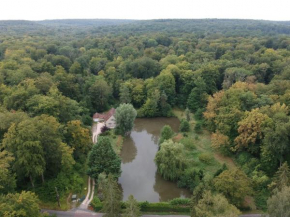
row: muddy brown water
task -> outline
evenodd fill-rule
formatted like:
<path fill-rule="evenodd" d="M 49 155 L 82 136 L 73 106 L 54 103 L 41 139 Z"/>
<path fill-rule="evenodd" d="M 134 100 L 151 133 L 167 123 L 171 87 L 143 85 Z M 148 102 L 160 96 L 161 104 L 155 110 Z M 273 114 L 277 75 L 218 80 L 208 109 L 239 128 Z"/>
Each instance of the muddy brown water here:
<path fill-rule="evenodd" d="M 165 125 L 170 125 L 175 132 L 178 132 L 179 122 L 178 118 L 155 118 L 151 119 L 136 119 L 134 128 L 129 136 L 124 139 L 123 147 L 121 153 L 122 164 L 121 165 L 122 173 L 119 179 L 119 183 L 123 192 L 123 200 L 126 201 L 131 193 L 138 201 L 147 201 L 152 202 L 167 201 L 176 198 L 190 197 L 190 192 L 186 189 L 178 188 L 176 183 L 164 180 L 157 172 L 157 168 L 154 160 L 156 153 L 158 150 L 158 142 L 161 129 Z"/>

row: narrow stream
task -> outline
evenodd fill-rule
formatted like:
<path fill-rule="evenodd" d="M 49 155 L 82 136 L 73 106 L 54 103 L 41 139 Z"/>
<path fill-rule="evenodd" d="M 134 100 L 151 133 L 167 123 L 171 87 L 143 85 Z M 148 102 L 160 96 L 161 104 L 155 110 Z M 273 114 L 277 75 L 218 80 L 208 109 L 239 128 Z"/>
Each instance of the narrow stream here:
<path fill-rule="evenodd" d="M 123 200 L 127 200 L 129 195 L 131 194 L 139 201 L 146 201 L 153 202 L 166 201 L 180 197 L 190 197 L 190 192 L 186 189 L 178 188 L 175 183 L 164 180 L 157 172 L 157 168 L 154 161 L 155 156 L 158 149 L 158 142 L 161 129 L 165 124 L 170 125 L 175 132 L 178 132 L 179 122 L 178 118 L 155 118 L 153 119 L 136 119 L 134 128 L 129 137 L 125 138 L 121 154 L 122 162 L 121 168 L 122 172 L 119 182 L 123 191 Z"/>

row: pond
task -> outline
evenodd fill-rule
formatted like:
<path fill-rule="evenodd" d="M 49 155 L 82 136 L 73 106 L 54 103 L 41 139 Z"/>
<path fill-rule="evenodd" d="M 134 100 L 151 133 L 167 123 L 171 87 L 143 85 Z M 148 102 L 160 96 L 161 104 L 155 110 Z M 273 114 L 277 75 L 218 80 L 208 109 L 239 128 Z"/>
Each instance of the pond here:
<path fill-rule="evenodd" d="M 158 149 L 158 142 L 161 129 L 165 125 L 170 125 L 175 132 L 178 132 L 179 122 L 178 118 L 156 118 L 152 119 L 136 119 L 134 128 L 129 136 L 125 138 L 121 154 L 122 163 L 121 165 L 122 173 L 119 182 L 123 192 L 123 200 L 126 201 L 131 193 L 138 201 L 147 201 L 152 202 L 167 201 L 174 198 L 185 197 L 190 197 L 190 192 L 186 189 L 178 188 L 176 183 L 164 180 L 157 172 L 157 167 L 154 161 L 155 156 Z"/>

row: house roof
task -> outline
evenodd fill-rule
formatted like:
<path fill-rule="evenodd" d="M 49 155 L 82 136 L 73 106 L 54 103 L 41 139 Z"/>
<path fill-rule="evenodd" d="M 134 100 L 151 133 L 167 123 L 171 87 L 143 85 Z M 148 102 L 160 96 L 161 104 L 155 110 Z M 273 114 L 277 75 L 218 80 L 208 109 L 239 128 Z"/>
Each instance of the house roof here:
<path fill-rule="evenodd" d="M 101 119 L 107 121 L 109 118 L 115 114 L 115 108 L 111 108 L 108 112 L 102 113 L 96 113 L 93 115 L 93 119 Z"/>

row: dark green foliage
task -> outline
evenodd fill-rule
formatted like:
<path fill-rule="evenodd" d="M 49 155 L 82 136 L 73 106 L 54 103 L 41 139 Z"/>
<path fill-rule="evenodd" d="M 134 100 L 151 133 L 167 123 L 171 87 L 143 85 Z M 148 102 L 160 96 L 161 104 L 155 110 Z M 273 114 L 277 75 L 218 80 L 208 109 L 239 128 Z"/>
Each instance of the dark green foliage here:
<path fill-rule="evenodd" d="M 190 125 L 188 121 L 184 119 L 182 119 L 180 125 L 179 129 L 181 133 L 182 132 L 189 132 L 190 130 Z"/>
<path fill-rule="evenodd" d="M 201 108 L 197 109 L 195 113 L 194 114 L 194 118 L 197 120 L 202 120 L 203 119 L 203 115 L 204 109 L 199 109 Z"/>
<path fill-rule="evenodd" d="M 202 128 L 203 124 L 201 121 L 197 121 L 195 124 L 195 125 L 194 129 L 196 133 L 201 133 L 202 132 Z"/>
<path fill-rule="evenodd" d="M 148 203 L 150 202 L 138 202 L 139 208 L 140 206 L 140 211 L 145 212 L 169 212 L 183 213 L 187 213 L 190 211 L 190 207 L 188 203 L 188 199 L 182 199 L 178 202 L 173 202 L 173 205 L 171 202 Z M 101 206 L 101 204 L 97 202 L 98 203 L 92 203 L 92 205 L 95 211 L 99 211 Z M 124 207 L 121 208 L 125 209 L 126 208 L 126 204 L 124 202 Z"/>
<path fill-rule="evenodd" d="M 91 204 L 91 205 L 94 209 L 96 211 L 100 211 L 102 209 L 103 205 L 99 198 L 95 196 L 92 201 Z"/>
<path fill-rule="evenodd" d="M 201 170 L 196 170 L 191 168 L 186 170 L 185 170 L 183 174 L 178 181 L 178 187 L 182 187 L 190 189 L 192 191 L 200 184 L 204 176 L 204 172 Z"/>
<path fill-rule="evenodd" d="M 62 172 L 60 173 L 59 173 L 55 179 L 51 179 L 46 181 L 43 185 L 40 185 L 35 188 L 35 191 L 39 197 L 39 199 L 45 202 L 55 202 L 55 187 L 57 187 L 60 197 L 64 197 L 66 196 L 68 192 L 74 191 L 74 193 L 81 193 L 82 190 L 84 186 L 84 181 L 82 177 L 77 173 L 75 172 L 71 174 L 68 175 Z"/>
<path fill-rule="evenodd" d="M 104 80 L 100 78 L 89 88 L 89 92 L 90 100 L 93 110 L 96 111 L 100 112 L 105 111 L 108 107 L 108 100 L 112 93 L 112 90 L 110 86 L 108 86 L 107 82 Z"/>
<path fill-rule="evenodd" d="M 116 177 L 120 176 L 121 171 L 120 169 L 121 165 L 121 161 L 119 157 L 114 151 L 111 145 L 110 139 L 107 137 L 99 137 L 97 143 L 93 146 L 92 150 L 89 154 L 88 159 L 88 168 L 87 174 L 96 179 L 98 178 L 99 174 L 103 173 L 103 172 L 107 174 L 112 174 Z"/>
<path fill-rule="evenodd" d="M 224 163 L 220 169 L 215 172 L 214 177 L 218 176 L 224 171 L 228 169 L 225 163 Z"/>
<path fill-rule="evenodd" d="M 187 103 L 187 105 L 190 110 L 195 112 L 196 111 L 205 107 L 207 102 L 207 97 L 206 86 L 207 88 L 205 81 L 200 77 L 199 76 L 195 82 L 196 87 L 193 88 L 189 96 Z"/>

